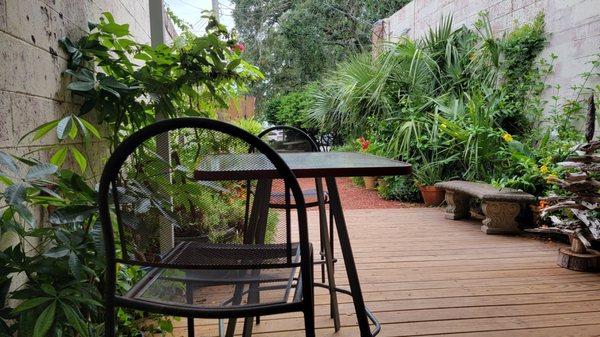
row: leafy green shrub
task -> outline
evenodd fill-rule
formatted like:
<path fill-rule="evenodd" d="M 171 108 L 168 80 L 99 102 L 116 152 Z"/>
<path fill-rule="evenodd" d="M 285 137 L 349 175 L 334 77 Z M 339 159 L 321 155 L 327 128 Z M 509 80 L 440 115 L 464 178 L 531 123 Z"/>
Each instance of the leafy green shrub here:
<path fill-rule="evenodd" d="M 552 71 L 554 55 L 549 61 L 537 59 L 547 42 L 543 14 L 538 15 L 533 22 L 522 24 L 500 38 L 494 36 L 486 13 L 482 13 L 473 30 L 466 27 L 453 28 L 451 17 L 443 18 L 438 26 L 416 42 L 406 37 L 390 44 L 375 58 L 368 54 L 358 55 L 339 64 L 335 70 L 326 75 L 313 92 L 314 100 L 309 117 L 321 128 L 321 132 L 331 134 L 348 142 L 361 135 L 376 143 L 387 144 L 381 154 L 413 164 L 417 185 L 455 178 L 493 182 L 500 186 L 518 187 L 537 194 L 544 193 L 548 187 L 544 176 L 556 170 L 551 163 L 562 157 L 577 138 L 577 117 L 581 109 L 580 94 L 563 104 L 558 104 L 558 95 L 554 99 L 556 104 L 549 114 L 544 115 L 545 102 L 541 98 L 542 91 L 547 87 L 542 80 Z M 514 137 L 513 141 L 502 141 L 505 134 Z"/>
<path fill-rule="evenodd" d="M 247 118 L 243 118 L 236 121 L 235 120 L 235 125 L 254 135 L 258 135 L 263 129 L 263 125 L 258 121 L 252 118 L 248 119 Z"/>
<path fill-rule="evenodd" d="M 532 119 L 539 117 L 543 110 L 540 98 L 540 94 L 545 88 L 542 78 L 545 72 L 537 63 L 536 59 L 547 44 L 547 34 L 545 30 L 544 13 L 539 13 L 533 22 L 523 24 L 507 34 L 499 43 L 500 49 L 504 57 L 501 64 L 502 82 L 500 90 L 502 96 L 498 105 L 500 125 L 503 129 L 512 134 L 524 134 L 532 128 Z"/>
<path fill-rule="evenodd" d="M 410 177 L 404 176 L 390 176 L 388 177 L 381 177 L 379 181 L 378 190 L 379 195 L 384 199 L 397 200 L 407 202 L 420 202 L 422 199 L 419 190 Z"/>
<path fill-rule="evenodd" d="M 52 162 L 59 166 L 67 154 L 61 141 L 78 137 L 77 128 L 82 131 L 78 134 L 85 140 L 91 135 L 100 138 L 96 131 L 88 130 L 89 121 L 107 125 L 107 135 L 110 140 L 109 146 L 115 146 L 129 133 L 155 121 L 157 116 L 165 118 L 180 116 L 192 116 L 215 117 L 217 108 L 225 107 L 228 98 L 241 92 L 246 84 L 263 77 L 259 70 L 242 59 L 240 51 L 235 48 L 237 41 L 235 36 L 211 16 L 204 17 L 209 21 L 204 36 L 196 36 L 187 31 L 173 46 L 161 45 L 154 47 L 134 41 L 126 24 L 117 24 L 110 13 L 105 12 L 97 24 L 89 24 L 90 32 L 75 43 L 66 36 L 59 41 L 69 57 L 68 68 L 64 73 L 71 78 L 67 87 L 73 94 L 84 98 L 77 116 L 70 114 L 40 126 L 33 131 L 33 141 L 55 130 L 60 142 L 56 147 Z M 71 150 L 74 160 L 84 156 Z"/>
<path fill-rule="evenodd" d="M 263 119 L 274 125 L 283 125 L 292 126 L 306 130 L 310 132 L 318 130 L 309 118 L 309 110 L 312 105 L 313 101 L 311 94 L 311 87 L 304 90 L 293 92 L 270 99 L 263 103 L 260 113 Z"/>

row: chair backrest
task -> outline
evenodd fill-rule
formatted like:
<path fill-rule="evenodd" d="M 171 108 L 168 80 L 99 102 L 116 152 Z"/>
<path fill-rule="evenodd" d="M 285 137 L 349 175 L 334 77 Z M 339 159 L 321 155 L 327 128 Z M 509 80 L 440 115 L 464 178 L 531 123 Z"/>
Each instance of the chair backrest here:
<path fill-rule="evenodd" d="M 307 223 L 302 192 L 293 173 L 277 153 L 257 137 L 231 124 L 203 118 L 177 118 L 158 122 L 134 133 L 119 145 L 106 163 L 99 186 L 99 204 L 108 264 L 108 275 L 114 277 L 116 263 L 183 269 L 233 269 L 278 268 L 291 266 L 294 255 L 300 253 L 303 262 L 309 260 Z M 299 207 L 297 227 L 278 221 L 275 212 L 251 221 L 244 219 L 245 203 L 257 197 L 246 198 L 247 185 L 256 188 L 260 175 L 249 177 L 258 170 L 265 170 L 284 180 Z M 239 248 L 243 259 L 231 258 L 231 254 L 204 256 L 200 253 L 177 257 L 178 248 L 191 242 L 196 245 L 222 249 L 229 252 Z M 240 244 L 251 244 L 255 248 L 268 245 L 266 250 L 254 249 L 244 250 Z M 299 241 L 300 251 L 292 251 L 291 237 Z M 265 223 L 262 231 L 257 227 L 261 221 Z M 254 153 L 247 153 L 250 148 L 254 149 Z M 254 207 L 260 210 L 260 202 Z M 267 250 L 271 256 L 263 256 Z"/>
<path fill-rule="evenodd" d="M 317 144 L 311 136 L 302 130 L 291 126 L 275 126 L 264 130 L 257 136 L 278 152 L 318 152 L 319 148 Z"/>

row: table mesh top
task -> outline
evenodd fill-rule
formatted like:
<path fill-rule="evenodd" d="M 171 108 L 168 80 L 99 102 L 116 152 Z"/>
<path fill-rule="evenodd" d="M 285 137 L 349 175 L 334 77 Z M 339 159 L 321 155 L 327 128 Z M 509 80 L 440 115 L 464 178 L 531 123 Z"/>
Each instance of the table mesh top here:
<path fill-rule="evenodd" d="M 411 173 L 411 164 L 386 158 L 361 153 L 349 152 L 311 152 L 309 153 L 280 153 L 282 157 L 298 178 L 317 177 L 370 176 L 406 175 Z M 196 178 L 202 180 L 219 179 L 221 175 L 233 176 L 237 179 L 277 178 L 277 173 L 273 166 L 263 154 L 248 153 L 244 154 L 211 155 L 204 158 L 196 171 Z"/>

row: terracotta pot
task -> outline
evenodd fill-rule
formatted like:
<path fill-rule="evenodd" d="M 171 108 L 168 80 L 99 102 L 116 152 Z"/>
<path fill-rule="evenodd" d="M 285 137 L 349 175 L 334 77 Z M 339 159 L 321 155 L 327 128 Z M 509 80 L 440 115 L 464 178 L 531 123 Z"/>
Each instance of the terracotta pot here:
<path fill-rule="evenodd" d="M 367 189 L 373 190 L 376 189 L 377 177 L 369 176 L 363 178 L 366 190 Z"/>
<path fill-rule="evenodd" d="M 440 206 L 444 202 L 445 198 L 445 189 L 440 189 L 434 186 L 419 186 L 420 191 L 426 206 Z"/>

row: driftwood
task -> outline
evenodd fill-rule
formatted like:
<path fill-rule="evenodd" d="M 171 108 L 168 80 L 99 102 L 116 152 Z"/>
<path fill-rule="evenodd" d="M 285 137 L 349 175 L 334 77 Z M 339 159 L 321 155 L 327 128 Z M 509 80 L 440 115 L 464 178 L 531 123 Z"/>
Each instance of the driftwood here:
<path fill-rule="evenodd" d="M 560 248 L 557 262 L 560 266 L 570 269 L 582 271 L 591 271 L 600 269 L 600 253 L 592 249 L 592 241 L 600 241 L 600 220 L 596 217 L 600 206 L 600 182 L 594 178 L 594 173 L 600 172 L 600 155 L 596 154 L 600 147 L 600 141 L 592 140 L 595 129 L 595 108 L 593 95 L 589 100 L 588 116 L 586 124 L 586 143 L 578 145 L 574 150 L 575 155 L 560 163 L 559 166 L 572 170 L 562 179 L 552 177 L 548 180 L 563 189 L 569 195 L 563 196 L 553 196 L 542 199 L 549 204 L 541 212 L 542 218 L 550 218 L 551 226 L 537 228 L 531 231 L 541 233 L 552 233 L 568 235 L 571 243 L 571 248 Z"/>
<path fill-rule="evenodd" d="M 588 114 L 586 122 L 586 131 L 585 138 L 588 143 L 592 142 L 592 140 L 594 136 L 595 129 L 596 111 L 594 99 L 594 95 L 590 95 L 590 97 L 588 101 Z"/>

